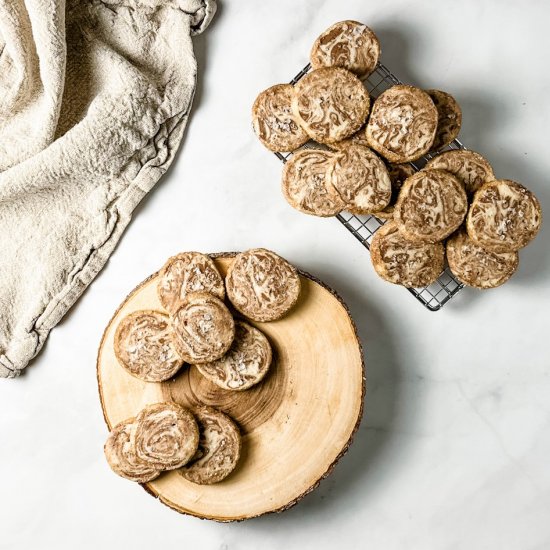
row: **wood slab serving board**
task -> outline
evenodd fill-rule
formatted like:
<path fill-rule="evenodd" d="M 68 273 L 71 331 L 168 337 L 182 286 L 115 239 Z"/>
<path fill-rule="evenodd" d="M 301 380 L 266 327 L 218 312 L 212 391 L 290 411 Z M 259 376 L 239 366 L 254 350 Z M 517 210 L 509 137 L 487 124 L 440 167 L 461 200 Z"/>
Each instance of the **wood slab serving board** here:
<path fill-rule="evenodd" d="M 269 512 L 285 510 L 317 486 L 320 480 L 328 475 L 339 458 L 346 452 L 361 419 L 364 390 L 364 368 L 362 351 L 353 322 L 344 303 L 332 290 L 309 275 L 301 272 L 302 292 L 298 303 L 285 318 L 271 323 L 252 323 L 266 334 L 274 349 L 274 360 L 269 373 L 261 383 L 248 390 L 240 392 L 223 390 L 202 377 L 195 367 L 184 367 L 174 379 L 161 383 L 148 383 L 131 376 L 119 364 L 114 354 L 113 339 L 117 325 L 127 314 L 140 309 L 162 309 L 156 294 L 158 273 L 154 274 L 132 291 L 117 311 L 105 330 L 98 354 L 97 373 L 101 404 L 108 427 L 135 415 L 147 404 L 164 401 L 174 401 L 190 408 L 202 403 L 214 406 L 227 413 L 239 423 L 243 437 L 243 454 L 237 468 L 225 481 L 209 486 L 196 485 L 186 480 L 176 472 L 168 472 L 143 486 L 163 503 L 182 513 L 220 521 L 242 520 Z M 224 277 L 234 254 L 213 255 L 220 271 Z"/>

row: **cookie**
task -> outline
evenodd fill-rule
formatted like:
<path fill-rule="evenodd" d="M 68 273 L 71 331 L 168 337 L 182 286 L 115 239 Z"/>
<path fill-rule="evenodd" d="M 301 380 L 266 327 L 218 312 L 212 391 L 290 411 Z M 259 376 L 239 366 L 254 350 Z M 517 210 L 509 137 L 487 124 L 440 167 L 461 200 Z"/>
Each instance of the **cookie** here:
<path fill-rule="evenodd" d="M 487 160 L 478 153 L 467 150 L 453 150 L 444 152 L 434 157 L 425 165 L 424 169 L 433 169 L 444 170 L 451 173 L 455 176 L 462 182 L 467 193 L 472 194 L 483 184 L 490 181 L 494 181 L 495 177 L 491 166 Z"/>
<path fill-rule="evenodd" d="M 313 70 L 302 78 L 294 87 L 294 96 L 292 100 L 292 111 L 296 119 L 309 136 L 318 142 L 328 144 L 346 139 L 358 131 L 365 122 L 370 108 L 370 97 L 362 82 L 352 73 L 344 69 L 335 67 L 327 67 Z"/>
<path fill-rule="evenodd" d="M 365 130 L 364 126 L 354 134 L 350 137 L 344 140 L 338 142 L 330 143 L 330 149 L 338 151 L 350 145 L 361 145 L 370 148 L 368 143 L 366 139 Z"/>
<path fill-rule="evenodd" d="M 257 248 L 238 254 L 229 268 L 226 279 L 226 287 L 228 298 L 236 309 L 245 316 L 255 321 L 262 322 L 274 321 L 284 316 L 297 302 L 300 292 L 301 285 L 299 276 L 295 268 L 284 259 L 273 252 L 262 248 Z"/>
<path fill-rule="evenodd" d="M 427 93 L 415 87 L 406 85 L 395 85 L 385 91 L 375 100 L 366 129 L 366 138 L 371 148 L 378 152 L 389 161 L 395 163 L 403 163 L 416 160 L 425 154 L 431 149 L 436 133 L 438 122 L 437 110 L 433 102 Z"/>
<path fill-rule="evenodd" d="M 172 314 L 178 309 L 188 293 L 204 291 L 212 294 L 221 300 L 225 298 L 224 282 L 214 262 L 209 256 L 196 252 L 185 252 L 169 258 L 161 270 L 157 291 L 160 302 L 167 311 Z"/>
<path fill-rule="evenodd" d="M 242 321 L 235 321 L 235 336 L 232 346 L 224 356 L 216 361 L 197 365 L 199 372 L 205 377 L 221 388 L 228 390 L 246 390 L 261 381 L 268 371 L 272 360 L 272 351 L 269 341 L 261 331 Z"/>
<path fill-rule="evenodd" d="M 449 267 L 454 275 L 464 284 L 481 289 L 495 288 L 506 282 L 516 272 L 519 262 L 518 252 L 494 252 L 481 247 L 470 239 L 465 230 L 461 230 L 449 238 L 446 245 L 447 258 Z"/>
<path fill-rule="evenodd" d="M 178 351 L 185 361 L 193 364 L 213 361 L 223 356 L 229 349 L 234 339 L 235 329 L 233 317 L 223 302 L 211 294 L 202 292 L 188 294 L 180 307 L 173 316 L 174 338 Z"/>
<path fill-rule="evenodd" d="M 159 382 L 172 378 L 182 366 L 184 361 L 178 353 L 174 340 L 174 334 L 168 316 L 158 311 L 143 310 L 132 313 L 122 319 L 116 330 L 114 338 L 114 350 L 118 361 L 131 375 L 148 382 Z"/>
<path fill-rule="evenodd" d="M 190 463 L 177 471 L 185 478 L 194 483 L 204 485 L 218 483 L 227 477 L 235 468 L 240 458 L 241 450 L 241 438 L 238 427 L 227 415 L 212 407 L 204 406 L 196 409 L 195 414 L 199 427 L 200 437 L 198 450 Z"/>
<path fill-rule="evenodd" d="M 437 151 L 448 145 L 457 138 L 460 131 L 462 119 L 462 114 L 461 109 L 455 98 L 446 92 L 438 90 L 425 90 L 432 100 L 437 110 L 438 116 L 438 122 L 435 137 L 431 149 Z"/>
<path fill-rule="evenodd" d="M 376 212 L 387 206 L 391 197 L 391 183 L 389 174 L 383 161 L 370 149 L 361 145 L 351 144 L 337 152 L 331 165 L 330 181 L 346 205 L 346 209 L 353 213 L 364 214 Z"/>
<path fill-rule="evenodd" d="M 408 163 L 404 164 L 396 164 L 388 163 L 387 167 L 391 184 L 391 196 L 389 204 L 383 209 L 375 213 L 377 218 L 387 220 L 393 218 L 395 206 L 400 190 L 405 180 L 416 173 L 416 171 L 412 165 Z"/>
<path fill-rule="evenodd" d="M 375 270 L 379 276 L 389 282 L 411 288 L 418 288 L 427 286 L 434 282 L 442 272 L 444 267 L 444 247 L 442 243 L 419 243 L 408 240 L 399 230 L 395 221 L 389 221 L 375 233 L 370 246 L 371 260 Z"/>
<path fill-rule="evenodd" d="M 508 252 L 515 251 L 525 246 L 535 237 L 539 230 L 542 222 L 542 213 L 540 204 L 535 195 L 520 184 L 510 180 L 496 180 L 485 184 L 476 191 L 467 218 L 467 233 L 473 241 L 484 248 L 497 252 Z"/>
<path fill-rule="evenodd" d="M 154 479 L 160 475 L 160 470 L 156 468 L 149 463 L 140 459 L 136 454 L 133 440 L 133 436 L 136 426 L 133 417 L 118 424 L 112 429 L 104 446 L 104 451 L 108 464 L 115 473 L 124 478 L 141 483 L 145 483 Z"/>
<path fill-rule="evenodd" d="M 136 426 L 133 439 L 136 454 L 139 459 L 160 470 L 169 470 L 179 468 L 188 462 L 194 455 L 198 448 L 199 434 L 197 423 L 192 413 L 187 409 L 173 402 L 165 402 L 146 406 L 137 416 L 135 422 Z"/>
<path fill-rule="evenodd" d="M 289 84 L 277 84 L 260 93 L 253 104 L 252 113 L 253 127 L 257 136 L 264 146 L 273 152 L 284 151 L 282 152 L 294 151 L 309 140 L 309 136 L 295 120 L 291 110 L 291 101 L 294 94 L 293 86 Z"/>
<path fill-rule="evenodd" d="M 401 189 L 394 211 L 394 218 L 400 230 L 406 238 L 413 241 L 434 243 L 443 240 L 452 233 L 462 224 L 468 209 L 468 201 L 463 186 L 457 178 L 450 173 L 440 170 L 423 170 L 408 178 Z"/>
<path fill-rule="evenodd" d="M 331 183 L 330 172 L 334 156 L 334 152 L 315 149 L 305 149 L 294 154 L 284 165 L 281 184 L 283 195 L 288 203 L 294 208 L 306 214 L 324 217 L 333 216 L 342 211 L 345 205 L 341 197 Z"/>
<path fill-rule="evenodd" d="M 378 62 L 381 50 L 379 40 L 371 29 L 365 25 L 355 21 L 346 20 L 335 24 L 330 27 L 317 38 L 313 45 L 310 55 L 311 64 L 313 68 L 317 68 L 334 66 L 341 67 L 353 72 L 360 78 L 364 78 L 373 72 Z"/>

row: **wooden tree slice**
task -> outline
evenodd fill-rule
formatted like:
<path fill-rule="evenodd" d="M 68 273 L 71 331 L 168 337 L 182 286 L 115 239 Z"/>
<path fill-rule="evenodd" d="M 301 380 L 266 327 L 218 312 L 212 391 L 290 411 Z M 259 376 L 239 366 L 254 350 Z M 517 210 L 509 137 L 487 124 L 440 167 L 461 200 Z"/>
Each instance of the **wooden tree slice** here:
<path fill-rule="evenodd" d="M 364 391 L 364 368 L 362 351 L 355 327 L 344 303 L 336 293 L 308 274 L 300 272 L 302 290 L 298 303 L 284 319 L 267 323 L 251 323 L 264 332 L 272 344 L 274 356 L 270 371 L 261 383 L 244 392 L 234 392 L 220 388 L 202 376 L 195 367 L 184 367 L 174 379 L 159 383 L 148 383 L 131 376 L 118 362 L 114 354 L 113 339 L 117 325 L 124 316 L 139 309 L 162 309 L 157 296 L 158 273 L 154 274 L 132 291 L 117 311 L 104 332 L 98 353 L 97 372 L 100 397 L 104 416 L 109 429 L 118 422 L 135 415 L 148 404 L 172 400 L 192 409 L 200 404 L 215 406 L 232 417 L 239 425 L 243 438 L 242 456 L 236 470 L 222 482 L 212 485 L 198 485 L 188 481 L 175 471 L 165 473 L 143 487 L 163 503 L 180 512 L 219 521 L 241 520 L 288 509 L 318 485 L 348 448 L 361 420 Z M 215 255 L 217 266 L 224 277 L 234 254 Z"/>

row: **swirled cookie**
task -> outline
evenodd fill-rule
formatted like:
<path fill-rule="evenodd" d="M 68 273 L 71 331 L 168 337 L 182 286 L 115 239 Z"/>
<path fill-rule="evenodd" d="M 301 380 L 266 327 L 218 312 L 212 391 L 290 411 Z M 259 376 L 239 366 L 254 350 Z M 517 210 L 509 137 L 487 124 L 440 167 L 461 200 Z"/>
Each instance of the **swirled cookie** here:
<path fill-rule="evenodd" d="M 136 454 L 133 440 L 133 436 L 136 426 L 133 417 L 118 424 L 112 429 L 104 446 L 104 451 L 108 464 L 115 473 L 124 478 L 141 483 L 145 483 L 154 479 L 160 475 L 160 470 L 153 466 L 148 462 L 140 459 Z"/>
<path fill-rule="evenodd" d="M 482 247 L 471 240 L 465 231 L 461 230 L 448 239 L 446 246 L 448 264 L 453 274 L 461 281 L 470 286 L 482 289 L 498 287 L 508 280 L 515 272 L 519 263 L 518 252 L 493 252 Z"/>
<path fill-rule="evenodd" d="M 450 144 L 458 136 L 461 127 L 462 115 L 461 109 L 455 98 L 446 92 L 438 90 L 425 90 L 432 100 L 437 110 L 438 116 L 438 123 L 434 140 L 431 149 L 437 151 Z"/>
<path fill-rule="evenodd" d="M 391 198 L 389 204 L 383 209 L 375 213 L 376 218 L 389 220 L 393 218 L 395 205 L 401 188 L 405 180 L 416 173 L 416 171 L 410 163 L 402 164 L 396 164 L 388 163 L 387 167 L 391 183 Z"/>
<path fill-rule="evenodd" d="M 398 163 L 404 163 L 416 160 L 429 151 L 432 146 L 436 133 L 438 121 L 437 109 L 428 94 L 416 87 L 405 85 L 395 85 L 385 91 L 375 100 L 366 129 L 366 138 L 370 146 L 391 162 Z"/>
<path fill-rule="evenodd" d="M 223 300 L 225 296 L 224 282 L 212 259 L 206 255 L 196 252 L 185 252 L 169 258 L 161 270 L 157 291 L 161 303 L 166 310 L 172 314 L 177 310 L 188 293 L 201 291 L 208 292 Z"/>
<path fill-rule="evenodd" d="M 212 362 L 197 365 L 199 372 L 205 377 L 221 388 L 229 390 L 246 390 L 261 381 L 267 373 L 271 363 L 272 357 L 271 347 L 268 340 L 261 331 L 242 321 L 235 321 L 235 338 L 229 351 L 221 358 Z"/>
<path fill-rule="evenodd" d="M 467 233 L 473 241 L 484 248 L 497 252 L 508 252 L 517 250 L 525 246 L 535 237 L 539 230 L 542 222 L 542 214 L 540 204 L 534 194 L 520 184 L 510 180 L 496 180 L 485 184 L 476 191 L 467 218 Z"/>
<path fill-rule="evenodd" d="M 320 35 L 314 43 L 310 55 L 311 65 L 315 68 L 335 66 L 344 68 L 355 73 L 359 78 L 365 78 L 375 70 L 380 54 L 380 43 L 374 32 L 367 26 L 356 21 L 346 20 L 333 25 Z"/>
<path fill-rule="evenodd" d="M 458 179 L 450 173 L 439 170 L 423 170 L 408 178 L 401 189 L 394 211 L 394 218 L 400 230 L 409 240 L 434 243 L 443 240 L 457 229 L 465 218 L 468 208 L 467 196 L 462 185 Z"/>
<path fill-rule="evenodd" d="M 194 455 L 198 448 L 199 434 L 197 423 L 192 413 L 187 409 L 173 402 L 166 402 L 150 405 L 141 410 L 135 421 L 136 426 L 133 436 L 135 451 L 139 459 L 160 470 L 169 470 L 178 468 L 186 464 Z"/>
<path fill-rule="evenodd" d="M 342 199 L 332 184 L 330 176 L 331 164 L 334 159 L 334 152 L 314 149 L 306 149 L 297 152 L 285 163 L 282 176 L 282 191 L 285 198 L 292 207 L 306 214 L 324 217 L 333 216 L 342 211 L 345 205 Z"/>
<path fill-rule="evenodd" d="M 336 142 L 330 144 L 330 148 L 337 151 L 350 145 L 360 145 L 371 148 L 370 147 L 366 139 L 365 131 L 365 127 L 362 127 L 354 134 L 350 137 L 342 141 Z"/>
<path fill-rule="evenodd" d="M 211 294 L 203 292 L 189 294 L 174 315 L 172 320 L 175 334 L 174 340 L 180 355 L 188 362 L 193 364 L 213 361 L 223 356 L 229 349 L 234 339 L 235 329 L 233 317 L 223 302 Z"/>
<path fill-rule="evenodd" d="M 467 150 L 452 150 L 440 154 L 431 159 L 425 166 L 424 169 L 433 169 L 444 170 L 451 173 L 459 179 L 463 184 L 467 193 L 472 194 L 484 183 L 495 180 L 494 174 L 491 166 L 487 160 L 478 153 Z"/>
<path fill-rule="evenodd" d="M 387 206 L 391 197 L 391 183 L 389 174 L 383 161 L 370 149 L 361 145 L 350 144 L 335 154 L 334 160 L 331 164 L 331 183 L 346 205 L 346 209 L 353 213 L 364 214 L 376 212 Z"/>
<path fill-rule="evenodd" d="M 253 126 L 256 134 L 264 146 L 272 151 L 293 151 L 308 141 L 309 136 L 295 120 L 291 110 L 291 101 L 294 94 L 293 86 L 289 84 L 277 84 L 260 93 L 253 104 L 252 113 Z"/>
<path fill-rule="evenodd" d="M 344 69 L 336 67 L 328 67 L 313 70 L 302 78 L 294 87 L 294 96 L 292 100 L 292 111 L 296 119 L 308 134 L 312 138 L 319 142 L 328 144 L 346 139 L 358 131 L 365 122 L 370 108 L 370 97 L 362 82 L 352 73 Z"/>
<path fill-rule="evenodd" d="M 114 350 L 119 363 L 132 375 L 148 382 L 159 382 L 172 378 L 183 365 L 183 360 L 178 353 L 174 341 L 174 334 L 167 315 L 157 311 L 144 310 L 134 312 L 122 319 L 116 330 L 114 338 Z"/>
<path fill-rule="evenodd" d="M 195 414 L 199 427 L 200 437 L 198 450 L 190 463 L 178 470 L 183 477 L 192 482 L 203 485 L 217 483 L 226 478 L 235 468 L 240 458 L 241 448 L 241 437 L 238 428 L 229 416 L 212 407 L 204 406 L 196 409 Z"/>
<path fill-rule="evenodd" d="M 419 243 L 408 240 L 399 230 L 395 221 L 389 221 L 376 232 L 370 244 L 371 260 L 375 270 L 380 277 L 392 283 L 415 288 L 427 286 L 434 282 L 444 269 L 444 247 L 442 243 Z"/>
<path fill-rule="evenodd" d="M 300 292 L 301 285 L 299 276 L 295 268 L 285 260 L 273 252 L 262 248 L 257 248 L 238 254 L 229 268 L 226 279 L 226 286 L 228 298 L 236 309 L 245 316 L 255 321 L 262 322 L 274 321 L 284 316 L 297 302 Z"/>

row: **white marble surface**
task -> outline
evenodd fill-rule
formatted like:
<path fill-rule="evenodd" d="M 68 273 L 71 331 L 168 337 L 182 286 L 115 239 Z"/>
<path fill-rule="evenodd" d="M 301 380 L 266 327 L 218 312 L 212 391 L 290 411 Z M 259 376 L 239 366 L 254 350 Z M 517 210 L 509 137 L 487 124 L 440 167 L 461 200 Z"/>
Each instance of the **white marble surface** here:
<path fill-rule="evenodd" d="M 195 43 L 201 69 L 199 93 L 182 151 L 170 172 L 141 206 L 108 265 L 50 338 L 43 352 L 23 378 L 0 382 L 0 549 L 172 548 L 249 549 L 305 548 L 540 550 L 550 548 L 550 346 L 548 337 L 550 289 L 549 221 L 535 243 L 522 252 L 519 272 L 506 287 L 484 293 L 466 290 L 439 313 L 426 312 L 407 292 L 380 281 L 373 273 L 366 252 L 337 221 L 310 218 L 288 208 L 279 191 L 280 163 L 253 138 L 249 118 L 250 105 L 260 89 L 289 78 L 306 63 L 309 48 L 317 33 L 335 21 L 352 17 L 372 25 L 382 41 L 383 61 L 403 80 L 425 87 L 439 87 L 453 92 L 464 108 L 463 141 L 488 156 L 498 176 L 521 180 L 538 194 L 545 209 L 550 209 L 548 133 L 550 82 L 548 69 L 550 3 L 543 1 L 381 2 L 349 1 L 235 0 L 223 2 L 216 21 Z M 126 293 L 176 251 L 194 249 L 209 251 L 245 249 L 256 245 L 272 248 L 335 287 L 347 299 L 365 345 L 368 379 L 365 417 L 353 446 L 327 481 L 289 512 L 238 524 L 223 525 L 181 516 L 156 502 L 138 487 L 111 474 L 103 458 L 102 447 L 106 434 L 96 389 L 95 356 L 103 327 Z"/>

